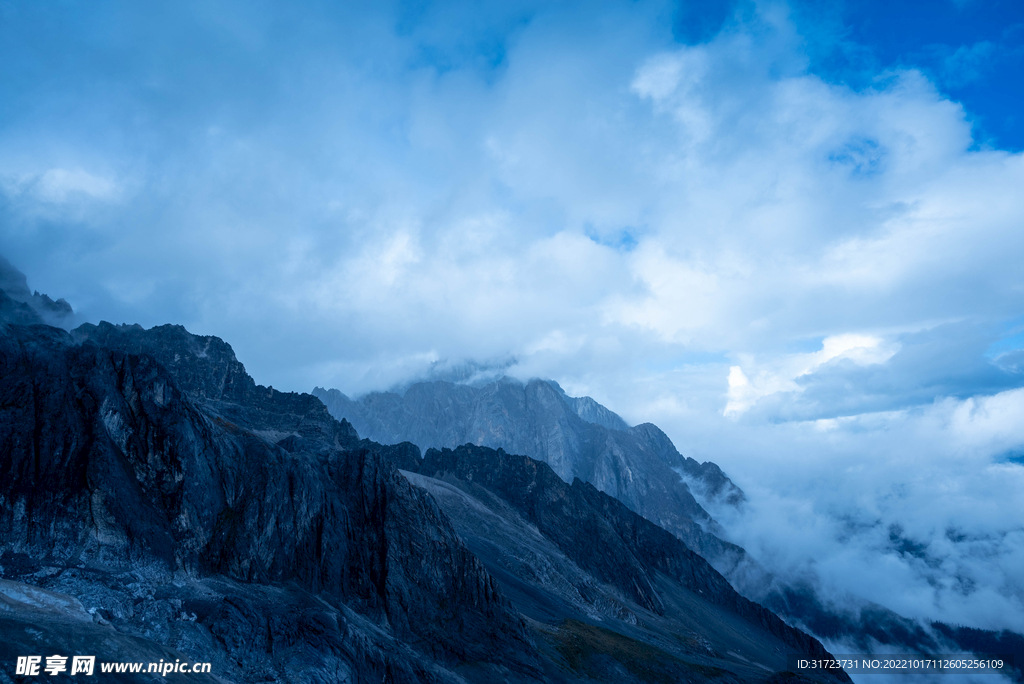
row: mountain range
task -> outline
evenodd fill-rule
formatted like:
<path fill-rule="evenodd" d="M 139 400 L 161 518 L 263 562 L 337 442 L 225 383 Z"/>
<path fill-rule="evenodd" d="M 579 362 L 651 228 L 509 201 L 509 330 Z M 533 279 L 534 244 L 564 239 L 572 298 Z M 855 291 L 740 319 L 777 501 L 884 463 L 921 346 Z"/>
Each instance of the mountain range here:
<path fill-rule="evenodd" d="M 524 383 L 506 376 L 488 381 L 467 383 L 436 380 L 413 383 L 390 392 L 373 392 L 353 400 L 336 389 L 313 388 L 334 417 L 351 422 L 362 435 L 384 442 L 408 441 L 425 450 L 471 444 L 528 454 L 544 461 L 568 484 L 578 477 L 674 535 L 690 549 L 708 560 L 743 596 L 770 608 L 789 622 L 849 652 L 955 653 L 960 651 L 1013 654 L 1018 662 L 1024 661 L 1024 637 L 1015 633 L 972 630 L 938 622 L 922 623 L 855 596 L 832 597 L 823 593 L 810 576 L 795 580 L 776 576 L 728 539 L 728 534 L 697 501 L 743 507 L 745 495 L 714 462 L 699 463 L 680 454 L 663 431 L 649 423 L 630 427 L 622 418 L 589 397 L 570 397 L 554 381 L 533 379 Z"/>
<path fill-rule="evenodd" d="M 362 437 L 348 421 L 335 419 L 317 397 L 258 386 L 222 339 L 193 335 L 180 326 L 83 325 L 66 332 L 42 316 L 49 298 L 4 290 L 0 297 L 0 629 L 0 682 L 20 680 L 11 668 L 19 656 L 95 655 L 100 662 L 210 662 L 211 674 L 170 675 L 198 681 L 359 682 L 787 682 L 808 680 L 787 670 L 787 653 L 828 656 L 819 641 L 737 593 L 707 561 L 672 534 L 579 477 L 567 482 L 544 461 L 482 446 L 422 451 L 411 443 L 385 445 Z M 109 675 L 116 681 L 151 681 L 152 673 Z M 810 681 L 849 680 L 839 671 L 815 674 Z"/>
<path fill-rule="evenodd" d="M 589 397 L 571 398 L 555 382 L 534 379 L 524 383 L 504 377 L 478 387 L 442 381 L 412 383 L 401 395 L 395 392 L 371 393 L 354 402 L 339 391 L 314 388 L 312 394 L 322 400 L 334 417 L 350 422 L 362 436 L 383 443 L 413 442 L 422 450 L 474 444 L 531 456 L 547 463 L 566 483 L 578 478 L 617 499 L 636 512 L 681 538 L 687 545 L 724 571 L 742 560 L 743 550 L 715 536 L 717 524 L 691 493 L 692 486 L 703 496 L 740 505 L 744 493 L 712 462 L 699 463 L 680 454 L 664 432 L 650 422 L 630 428 L 623 419 Z"/>

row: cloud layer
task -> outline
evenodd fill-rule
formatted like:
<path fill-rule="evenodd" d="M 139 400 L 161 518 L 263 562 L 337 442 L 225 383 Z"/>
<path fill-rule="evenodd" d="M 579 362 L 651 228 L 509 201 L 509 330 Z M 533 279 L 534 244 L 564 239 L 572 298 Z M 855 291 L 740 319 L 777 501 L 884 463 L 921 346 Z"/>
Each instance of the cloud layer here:
<path fill-rule="evenodd" d="M 559 4 L 328 6 L 315 3 L 267 4 L 254 9 L 228 3 L 68 6 L 66 14 L 31 5 L 4 6 L 0 90 L 0 248 L 39 290 L 67 298 L 85 318 L 153 324 L 172 322 L 229 340 L 258 381 L 295 391 L 331 385 L 351 394 L 388 387 L 441 363 L 517 359 L 513 374 L 556 378 L 570 393 L 590 394 L 634 422 L 656 421 L 688 455 L 719 462 L 751 494 L 751 513 L 731 521 L 736 538 L 779 569 L 816 572 L 834 590 L 856 592 L 912 615 L 1024 630 L 1021 473 L 1024 351 L 1024 157 L 977 140 L 970 110 L 946 97 L 931 72 L 908 66 L 861 71 L 857 79 L 838 79 L 816 68 L 830 29 L 782 2 L 720 3 L 689 19 L 661 3 Z M 993 49 L 976 40 L 944 56 L 952 78 L 974 79 Z"/>

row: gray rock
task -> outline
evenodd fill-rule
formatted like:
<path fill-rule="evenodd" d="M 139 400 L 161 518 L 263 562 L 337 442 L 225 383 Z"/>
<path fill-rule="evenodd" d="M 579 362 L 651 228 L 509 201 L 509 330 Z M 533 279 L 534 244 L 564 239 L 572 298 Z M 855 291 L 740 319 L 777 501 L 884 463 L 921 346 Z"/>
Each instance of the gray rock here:
<path fill-rule="evenodd" d="M 0 497 L 0 550 L 5 576 L 27 566 L 34 581 L 71 570 L 119 575 L 136 574 L 153 586 L 181 577 L 192 583 L 211 577 L 260 586 L 294 586 L 298 597 L 322 595 L 381 632 L 359 634 L 371 644 L 392 641 L 413 654 L 384 664 L 386 670 L 418 672 L 418 660 L 447 669 L 468 661 L 529 677 L 538 672 L 532 639 L 524 623 L 427 494 L 411 486 L 385 457 L 357 445 L 352 427 L 335 422 L 313 397 L 269 392 L 234 371 L 226 352 L 206 383 L 186 356 L 217 349 L 198 340 L 177 348 L 177 366 L 168 369 L 147 353 L 135 354 L 96 344 L 91 328 L 71 335 L 50 326 L 0 326 Z M 128 340 L 169 355 L 185 333 L 177 328 L 107 330 L 111 339 Z M 239 648 L 245 673 L 265 661 L 274 640 L 287 638 L 287 623 L 272 635 Z M 168 644 L 167 616 L 159 616 L 140 635 L 157 644 Z M 308 448 L 288 451 L 266 436 L 288 431 Z M 130 619 L 133 611 L 106 605 L 113 619 Z M 232 632 L 228 614 L 210 623 Z M 359 681 L 364 675 L 358 659 L 349 663 Z M 288 672 L 277 668 L 273 676 L 285 681 Z"/>
<path fill-rule="evenodd" d="M 782 670 L 785 658 L 772 657 L 769 643 L 818 658 L 830 657 L 819 641 L 788 625 L 769 610 L 740 596 L 710 564 L 670 533 L 628 509 L 624 504 L 576 478 L 571 485 L 561 480 L 547 464 L 533 459 L 468 444 L 454 450 L 428 450 L 418 474 L 434 480 L 434 484 L 413 476 L 413 481 L 437 491 L 447 482 L 455 485 L 481 503 L 471 506 L 450 495 L 441 499 L 464 535 L 475 542 L 482 557 L 499 566 L 502 555 L 486 550 L 487 540 L 505 535 L 504 549 L 527 546 L 532 550 L 517 555 L 552 558 L 547 564 L 534 560 L 530 568 L 546 565 L 554 569 L 536 589 L 560 595 L 564 604 L 594 604 L 593 596 L 605 593 L 604 604 L 614 606 L 616 597 L 625 597 L 609 617 L 637 624 L 635 615 L 647 613 L 641 622 L 663 624 L 679 617 L 676 602 L 684 597 L 691 610 L 702 613 L 703 634 L 712 649 L 726 653 L 730 643 L 728 624 L 738 618 L 749 632 L 759 632 L 759 659 L 770 660 Z M 501 521 L 488 527 L 519 528 L 520 532 L 479 533 L 482 508 Z M 516 522 L 517 517 L 535 527 L 541 538 L 564 553 L 565 559 L 546 549 Z M 536 575 L 504 565 L 520 583 Z M 511 515 L 491 500 L 491 495 L 503 501 L 516 515 Z M 602 584 L 618 589 L 609 596 L 601 589 Z M 628 605 L 634 605 L 634 619 L 628 620 Z M 497 577 L 503 577 L 501 566 L 492 568 Z M 731 664 L 719 661 L 715 666 L 729 669 Z M 514 596 L 529 596 L 528 592 L 509 592 Z M 594 579 L 580 578 L 580 569 Z M 842 672 L 836 679 L 850 681 Z"/>
<path fill-rule="evenodd" d="M 625 503 L 629 508 L 677 535 L 691 548 L 725 569 L 743 561 L 744 550 L 717 537 L 717 525 L 690 492 L 691 483 L 705 497 L 741 504 L 744 495 L 715 464 L 683 457 L 664 433 L 650 422 L 630 428 L 620 417 L 588 397 L 571 398 L 553 381 L 532 380 L 525 385 L 508 377 L 477 387 L 438 381 L 412 384 L 403 393 L 370 393 L 355 402 L 336 390 L 313 389 L 313 394 L 322 400 L 336 418 L 350 421 L 363 437 L 386 443 L 409 441 L 423 448 L 452 448 L 469 443 L 533 456 L 547 463 L 567 483 L 577 477 Z"/>

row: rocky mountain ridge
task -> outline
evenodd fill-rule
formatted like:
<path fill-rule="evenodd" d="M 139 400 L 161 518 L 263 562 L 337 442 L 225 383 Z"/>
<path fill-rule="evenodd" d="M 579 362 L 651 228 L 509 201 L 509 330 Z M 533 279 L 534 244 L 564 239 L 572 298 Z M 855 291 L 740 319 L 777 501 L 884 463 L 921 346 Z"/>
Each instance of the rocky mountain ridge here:
<path fill-rule="evenodd" d="M 573 525 L 572 509 L 605 531 L 598 539 L 579 529 L 573 547 L 546 528 L 536 540 L 550 551 L 523 568 L 536 582 L 531 600 L 522 593 L 523 583 L 474 551 L 426 484 L 440 481 L 426 474 L 403 474 L 394 466 L 433 466 L 432 476 L 469 476 L 474 464 L 431 453 L 425 461 L 412 444 L 387 446 L 361 439 L 349 423 L 334 420 L 316 398 L 255 385 L 224 341 L 192 335 L 179 326 L 82 326 L 71 333 L 40 323 L 18 306 L 8 306 L 0 323 L 0 579 L 0 662 L 31 653 L 95 654 L 108 660 L 187 660 L 212 662 L 218 681 L 428 682 L 499 681 L 516 682 L 661 681 L 684 674 L 687 681 L 781 681 L 779 653 L 791 640 L 821 654 L 818 642 L 786 626 L 782 641 L 764 621 L 730 604 L 703 597 L 684 581 L 686 567 L 696 568 L 724 593 L 728 583 L 681 544 L 664 558 L 646 557 L 623 540 L 653 526 L 599 491 L 573 489 L 537 460 L 499 460 L 497 477 L 516 477 L 514 466 L 541 473 L 530 490 L 563 527 Z M 616 598 L 617 612 L 574 612 L 544 598 L 552 553 L 577 567 L 571 591 Z M 681 606 L 695 606 L 706 619 L 681 643 L 671 630 L 689 613 Z M 504 522 L 521 530 L 534 529 L 509 507 Z M 601 543 L 617 539 L 622 557 L 601 557 Z M 495 494 L 478 484 L 491 502 L 513 497 L 494 482 Z M 550 613 L 544 622 L 524 614 L 540 602 Z M 487 542 L 512 554 L 509 540 L 498 535 Z M 148 681 L 152 676 L 123 675 L 122 681 Z M 735 629 L 754 635 L 737 645 Z M 664 625 L 659 633 L 643 625 L 649 620 Z"/>
<path fill-rule="evenodd" d="M 58 327 L 66 327 L 74 323 L 74 313 L 69 303 L 62 298 L 55 301 L 48 296 L 29 289 L 26 277 L 9 263 L 5 257 L 0 254 L 0 289 L 3 293 L 0 303 L 1 316 L 6 320 L 19 321 L 23 324 L 44 323 Z"/>
<path fill-rule="evenodd" d="M 538 454 L 568 483 L 579 477 L 671 532 L 720 571 L 748 599 L 768 607 L 791 623 L 824 639 L 844 644 L 847 651 L 871 652 L 879 648 L 900 652 L 925 653 L 970 651 L 982 643 L 1024 661 L 1024 637 L 1011 633 L 972 632 L 938 622 L 924 624 L 904 617 L 882 606 L 851 596 L 833 602 L 808 581 L 787 581 L 773 576 L 737 546 L 721 541 L 719 529 L 691 494 L 722 498 L 722 492 L 732 492 L 734 502 L 742 502 L 742 494 L 713 462 L 701 464 L 681 456 L 661 430 L 650 424 L 629 427 L 620 417 L 589 398 L 569 398 L 556 383 L 537 379 L 524 383 L 506 378 L 472 386 L 443 381 L 413 383 L 400 392 L 377 392 L 353 401 L 337 390 L 313 389 L 335 417 L 349 419 L 372 434 L 391 440 L 403 439 L 453 450 L 468 442 L 514 453 Z M 416 471 L 415 461 L 404 460 L 401 467 Z"/>
<path fill-rule="evenodd" d="M 372 631 L 361 634 L 361 657 L 411 674 L 429 665 L 475 660 L 514 667 L 528 680 L 537 670 L 525 625 L 431 500 L 401 477 L 388 461 L 366 449 L 337 449 L 341 440 L 357 441 L 349 426 L 333 422 L 333 430 L 323 431 L 317 417 L 278 414 L 274 428 L 289 427 L 311 448 L 288 451 L 219 412 L 207 413 L 202 400 L 181 390 L 172 375 L 150 355 L 131 355 L 86 341 L 76 345 L 64 331 L 40 326 L 5 326 L 0 341 L 3 418 L 0 441 L 4 479 L 0 489 L 0 531 L 5 578 L 77 576 L 89 592 L 112 588 L 99 579 L 141 573 L 152 590 L 168 592 L 177 580 L 201 583 L 218 576 L 228 583 L 228 594 L 243 592 L 242 585 L 295 586 L 299 596 L 333 596 L 334 610 L 345 609 L 386 628 L 384 638 Z M 380 654 L 392 643 L 424 643 L 421 653 L 391 661 Z M 233 418 L 262 417 L 268 407 L 240 405 Z M 286 406 L 302 399 L 266 394 Z M 218 618 L 199 626 L 216 633 Z M 289 636 L 274 632 L 269 641 Z"/>
<path fill-rule="evenodd" d="M 355 401 L 336 390 L 314 389 L 312 394 L 321 399 L 335 418 L 351 422 L 362 435 L 383 443 L 412 442 L 424 450 L 432 448 L 455 448 L 467 443 L 529 455 L 547 463 L 567 483 L 578 477 L 623 502 L 632 510 L 679 536 L 685 543 L 724 571 L 744 560 L 743 550 L 716 536 L 717 525 L 692 494 L 691 485 L 704 496 L 739 505 L 744 493 L 712 462 L 699 463 L 680 454 L 664 432 L 649 422 L 631 428 L 617 415 L 588 397 L 569 397 L 555 382 L 535 379 L 525 383 L 506 377 L 477 387 L 442 381 L 414 383 L 402 393 L 371 393 Z"/>
<path fill-rule="evenodd" d="M 546 465 L 528 457 L 511 455 L 484 447 L 466 445 L 455 450 L 429 450 L 420 467 L 420 473 L 435 478 L 449 477 L 483 487 L 509 503 L 580 566 L 591 571 L 598 579 L 617 587 L 644 608 L 663 616 L 666 609 L 655 588 L 655 576 L 660 573 L 677 581 L 685 588 L 767 629 L 799 652 L 821 653 L 819 644 L 805 634 L 790 627 L 768 610 L 742 598 L 706 560 L 688 548 L 675 536 L 628 509 L 624 504 L 576 477 L 570 485 L 558 479 Z"/>

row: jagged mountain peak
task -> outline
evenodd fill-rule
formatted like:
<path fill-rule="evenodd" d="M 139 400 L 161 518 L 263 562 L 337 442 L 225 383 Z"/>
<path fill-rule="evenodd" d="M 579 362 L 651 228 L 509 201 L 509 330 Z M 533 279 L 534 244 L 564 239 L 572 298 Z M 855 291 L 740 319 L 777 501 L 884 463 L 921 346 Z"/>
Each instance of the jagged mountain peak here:
<path fill-rule="evenodd" d="M 517 671 L 525 682 L 537 679 L 536 658 L 527 627 L 427 494 L 410 486 L 388 457 L 362 445 L 349 425 L 335 421 L 316 398 L 260 387 L 247 375 L 225 386 L 223 378 L 245 371 L 223 340 L 191 335 L 181 326 L 115 326 L 107 323 L 67 333 L 45 325 L 0 325 L 0 472 L 0 574 L 19 589 L 34 586 L 88 602 L 90 622 L 69 628 L 60 615 L 45 620 L 19 607 L 0 612 L 0 634 L 30 634 L 0 646 L 4 658 L 33 651 L 31 633 L 46 634 L 46 649 L 82 647 L 88 652 L 135 654 L 161 643 L 184 649 L 189 657 L 169 651 L 171 658 L 215 660 L 225 681 L 252 681 L 254 671 L 270 681 L 310 681 L 307 673 L 333 661 L 339 681 L 464 681 L 444 668 L 462 660 Z"/>
<path fill-rule="evenodd" d="M 181 325 L 162 325 L 146 329 L 138 325 L 116 325 L 101 321 L 99 325 L 85 324 L 71 331 L 71 338 L 79 345 L 92 344 L 126 354 L 151 356 L 172 374 L 178 386 L 190 396 L 203 402 L 207 410 L 240 425 L 256 427 L 264 437 L 274 442 L 290 437 L 302 437 L 340 446 L 358 442 L 358 434 L 347 419 L 333 419 L 321 401 L 308 394 L 279 391 L 256 383 L 236 356 L 231 345 L 218 337 L 192 334 Z"/>
<path fill-rule="evenodd" d="M 478 387 L 438 380 L 413 383 L 402 392 L 374 392 L 352 399 L 336 389 L 314 388 L 312 393 L 323 401 L 334 416 L 347 418 L 362 436 L 384 443 L 410 441 L 422 448 L 453 448 L 466 442 L 534 455 L 550 464 L 560 476 L 569 481 L 575 476 L 591 482 L 595 466 L 591 452 L 602 443 L 619 452 L 624 441 L 669 466 L 703 496 L 733 504 L 743 502 L 743 494 L 714 462 L 701 463 L 681 455 L 664 432 L 650 422 L 634 426 L 590 397 L 570 397 L 556 381 L 536 378 L 524 382 L 506 375 Z"/>
<path fill-rule="evenodd" d="M 743 550 L 716 537 L 714 520 L 694 497 L 688 482 L 700 493 L 738 504 L 744 495 L 714 464 L 700 464 L 681 455 L 664 432 L 649 422 L 630 428 L 622 419 L 592 399 L 570 397 L 555 381 L 534 379 L 524 382 L 506 376 L 479 387 L 440 381 L 414 383 L 403 393 L 379 392 L 352 399 L 336 390 L 313 389 L 313 394 L 322 400 L 334 417 L 347 419 L 366 438 L 383 443 L 411 442 L 424 451 L 433 448 L 456 448 L 467 443 L 528 455 L 547 463 L 560 478 L 569 483 L 577 478 L 622 501 L 629 508 L 676 534 L 692 549 L 724 567 L 737 561 Z"/>
<path fill-rule="evenodd" d="M 537 380 L 541 382 L 545 382 L 555 389 L 573 409 L 580 418 L 589 423 L 600 425 L 609 429 L 626 431 L 630 428 L 629 424 L 620 416 L 588 396 L 572 397 L 554 380 Z"/>
<path fill-rule="evenodd" d="M 137 324 L 114 325 L 104 320 L 97 324 L 85 323 L 71 332 L 73 339 L 80 344 L 88 342 L 134 354 L 148 354 L 157 358 L 175 374 L 185 390 L 204 398 L 217 400 L 253 391 L 256 385 L 236 356 L 230 344 L 217 337 L 192 334 L 181 325 L 167 324 L 146 329 Z"/>
<path fill-rule="evenodd" d="M 74 324 L 75 318 L 72 308 L 68 302 L 62 298 L 55 301 L 47 295 L 29 289 L 26 276 L 16 268 L 4 257 L 0 254 L 0 290 L 5 294 L 0 300 L 0 322 L 6 322 L 25 325 L 42 323 L 66 329 Z"/>
<path fill-rule="evenodd" d="M 32 295 L 28 287 L 26 276 L 16 268 L 2 255 L 0 255 L 0 288 L 10 296 L 22 301 Z"/>

